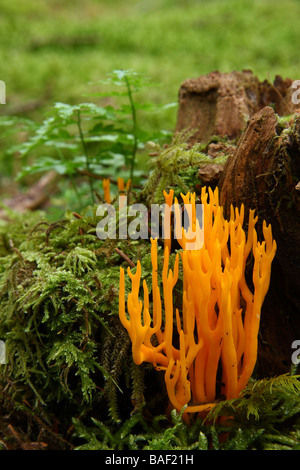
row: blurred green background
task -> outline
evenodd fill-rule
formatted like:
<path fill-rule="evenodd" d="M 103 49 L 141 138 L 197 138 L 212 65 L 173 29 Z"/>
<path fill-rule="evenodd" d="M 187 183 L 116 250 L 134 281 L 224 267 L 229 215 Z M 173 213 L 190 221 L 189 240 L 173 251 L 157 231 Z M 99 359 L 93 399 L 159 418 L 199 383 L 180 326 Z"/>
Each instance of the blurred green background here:
<path fill-rule="evenodd" d="M 74 104 L 89 100 L 90 83 L 105 79 L 106 74 L 116 69 L 132 69 L 143 74 L 160 85 L 142 90 L 140 100 L 160 104 L 176 102 L 179 88 L 183 80 L 218 70 L 222 72 L 250 69 L 261 79 L 273 80 L 276 74 L 295 79 L 300 79 L 299 59 L 300 29 L 300 1 L 242 0 L 79 0 L 0 0 L 0 24 L 1 38 L 0 61 L 0 79 L 6 83 L 6 105 L 0 105 L 0 115 L 15 114 L 39 121 L 56 101 Z M 171 108 L 160 113 L 154 113 L 145 120 L 145 128 L 174 130 L 177 108 Z M 3 164 L 5 142 L 0 135 L 0 158 Z"/>
<path fill-rule="evenodd" d="M 250 68 L 262 79 L 266 78 L 273 79 L 276 74 L 299 79 L 300 4 L 298 0 L 277 1 L 263 0 L 201 0 L 46 0 L 0 0 L 0 13 L 1 47 L 0 54 L 1 78 L 7 85 L 7 106 L 23 105 L 27 102 L 39 101 L 44 107 L 56 101 L 75 102 L 82 100 L 82 95 L 87 92 L 87 83 L 105 78 L 105 74 L 115 69 L 133 69 L 146 75 L 163 86 L 150 90 L 152 99 L 165 103 L 176 100 L 179 87 L 183 80 L 218 70 L 225 72 Z M 169 115 L 171 127 L 174 122 Z"/>

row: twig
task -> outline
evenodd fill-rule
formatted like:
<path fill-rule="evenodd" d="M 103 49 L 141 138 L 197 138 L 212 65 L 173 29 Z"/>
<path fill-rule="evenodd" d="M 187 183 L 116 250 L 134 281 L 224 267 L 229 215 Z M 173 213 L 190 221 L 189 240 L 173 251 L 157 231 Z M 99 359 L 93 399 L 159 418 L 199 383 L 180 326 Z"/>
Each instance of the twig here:
<path fill-rule="evenodd" d="M 8 424 L 8 429 L 21 448 L 21 449 L 26 450 L 40 450 L 44 449 L 48 446 L 46 443 L 42 442 L 23 442 L 20 437 L 16 430 L 14 429 L 12 425 Z"/>
<path fill-rule="evenodd" d="M 88 172 L 90 172 L 90 168 L 89 157 L 85 140 L 84 141 L 83 129 L 82 131 L 81 121 L 80 110 L 78 110 L 77 115 L 77 124 L 79 132 L 80 139 L 86 161 L 86 167 Z M 91 194 L 92 202 L 95 203 L 94 189 L 93 185 L 93 181 L 89 176 L 89 182 Z"/>
<path fill-rule="evenodd" d="M 75 212 L 73 212 L 73 216 L 78 219 L 82 219 L 82 216 L 79 214 Z"/>
<path fill-rule="evenodd" d="M 138 147 L 137 130 L 137 119 L 135 106 L 133 98 L 132 91 L 128 77 L 125 75 L 124 77 L 130 104 L 131 112 L 132 116 L 133 126 L 132 132 L 134 141 L 133 142 L 132 157 L 130 165 L 130 178 L 132 182 L 133 180 L 136 156 Z"/>
<path fill-rule="evenodd" d="M 11 248 L 19 257 L 19 259 L 20 257 L 25 264 L 27 262 L 22 255 L 20 251 L 16 248 L 12 239 L 10 239 L 9 242 L 9 244 Z"/>
<path fill-rule="evenodd" d="M 123 253 L 119 248 L 115 248 L 115 251 L 130 265 L 133 269 L 135 266 L 135 265 L 132 260 L 131 261 L 129 257 L 128 259 L 128 256 Z"/>
<path fill-rule="evenodd" d="M 104 176 L 95 174 L 89 171 L 85 170 L 76 169 L 76 172 L 80 175 L 85 176 L 89 176 L 87 177 L 92 178 L 98 180 L 102 180 L 106 177 Z M 136 184 L 132 184 L 131 182 L 131 187 L 138 189 L 143 189 L 144 186 L 142 185 Z M 110 182 L 117 185 L 117 180 L 114 179 L 110 177 Z M 146 174 L 142 174 L 141 177 L 143 178 L 147 178 L 147 176 Z"/>
<path fill-rule="evenodd" d="M 10 199 L 3 201 L 3 205 L 16 212 L 20 212 L 22 213 L 28 210 L 35 210 L 43 206 L 49 199 L 50 195 L 54 192 L 56 188 L 56 184 L 58 180 L 58 175 L 54 170 L 44 175 L 40 180 L 39 180 L 24 194 L 19 194 L 15 196 Z M 0 218 L 9 218 L 9 211 L 8 213 L 5 208 L 0 210 Z"/>

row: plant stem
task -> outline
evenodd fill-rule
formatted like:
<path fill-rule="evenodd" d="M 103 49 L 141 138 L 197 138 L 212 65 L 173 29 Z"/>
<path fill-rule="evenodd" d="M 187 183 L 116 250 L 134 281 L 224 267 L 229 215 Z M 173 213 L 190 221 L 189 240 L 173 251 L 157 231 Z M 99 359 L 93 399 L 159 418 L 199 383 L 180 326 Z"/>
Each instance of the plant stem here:
<path fill-rule="evenodd" d="M 134 141 L 133 143 L 132 156 L 130 168 L 130 179 L 133 180 L 134 169 L 138 144 L 137 133 L 137 120 L 136 111 L 132 94 L 130 83 L 127 76 L 125 75 L 124 79 L 126 84 L 131 110 L 133 125 L 132 133 Z"/>
<path fill-rule="evenodd" d="M 81 210 L 83 207 L 82 200 L 80 194 L 78 190 L 78 188 L 74 180 L 73 174 L 72 176 L 71 174 L 70 179 L 71 185 L 76 196 L 78 200 L 80 208 Z"/>
<path fill-rule="evenodd" d="M 89 173 L 90 171 L 89 158 L 87 149 L 82 129 L 81 122 L 80 110 L 78 110 L 77 113 L 77 117 L 78 117 L 77 121 L 79 133 L 80 138 L 84 154 L 86 161 L 86 168 Z M 93 205 L 95 202 L 94 191 L 93 182 L 92 178 L 89 177 L 89 182 L 91 194 L 92 201 Z"/>
<path fill-rule="evenodd" d="M 82 207 L 82 201 L 77 187 L 74 180 L 74 176 L 75 175 L 71 174 L 68 176 L 72 187 L 77 198 L 80 206 L 81 209 Z M 60 148 L 58 146 L 57 151 L 58 155 L 61 161 L 65 160 L 64 159 L 63 155 Z"/>

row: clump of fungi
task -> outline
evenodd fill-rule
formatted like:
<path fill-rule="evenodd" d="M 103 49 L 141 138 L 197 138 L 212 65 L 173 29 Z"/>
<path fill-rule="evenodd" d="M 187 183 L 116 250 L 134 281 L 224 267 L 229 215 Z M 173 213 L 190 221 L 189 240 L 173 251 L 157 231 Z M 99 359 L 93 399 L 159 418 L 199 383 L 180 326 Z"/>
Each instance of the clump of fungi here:
<path fill-rule="evenodd" d="M 158 282 L 157 239 L 151 239 L 152 281 L 152 298 L 150 307 L 149 288 L 143 280 L 143 302 L 139 297 L 141 274 L 141 265 L 138 260 L 135 273 L 128 267 L 128 274 L 131 280 L 131 290 L 125 300 L 125 270 L 120 268 L 119 316 L 131 339 L 133 359 L 136 364 L 144 362 L 152 363 L 156 369 L 165 371 L 165 380 L 168 396 L 173 407 L 179 411 L 185 406 L 185 413 L 195 413 L 211 409 L 218 398 L 235 399 L 247 384 L 253 372 L 257 357 L 258 334 L 262 304 L 269 287 L 272 261 L 276 251 L 276 243 L 272 237 L 271 226 L 263 222 L 264 241 L 258 242 L 255 226 L 257 220 L 253 210 L 249 212 L 247 235 L 243 229 L 244 217 L 244 207 L 231 209 L 230 221 L 225 220 L 219 201 L 218 188 L 214 192 L 209 188 L 202 188 L 201 199 L 203 211 L 202 246 L 189 250 L 187 232 L 183 227 L 176 227 L 177 238 L 182 248 L 176 255 L 173 269 L 169 268 L 170 240 L 165 240 L 161 288 Z M 174 305 L 173 292 L 179 276 L 179 256 L 182 264 L 183 291 L 181 307 Z M 195 194 L 188 194 L 183 196 L 184 204 L 188 203 L 192 206 L 190 228 L 197 232 L 199 225 L 195 217 Z M 251 287 L 246 281 L 245 274 L 246 261 L 253 256 L 253 271 Z M 165 194 L 166 204 L 171 207 L 173 200 L 173 190 Z M 179 207 L 176 197 L 175 206 Z"/>

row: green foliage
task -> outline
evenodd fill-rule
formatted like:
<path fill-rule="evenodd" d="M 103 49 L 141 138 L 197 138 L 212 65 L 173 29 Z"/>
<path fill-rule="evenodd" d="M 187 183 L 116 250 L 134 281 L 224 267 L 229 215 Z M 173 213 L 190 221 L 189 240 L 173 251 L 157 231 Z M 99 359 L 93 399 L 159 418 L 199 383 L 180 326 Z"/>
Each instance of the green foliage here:
<path fill-rule="evenodd" d="M 142 433 L 137 435 L 132 433 L 133 428 L 137 426 L 137 425 L 147 432 L 148 427 L 140 411 L 139 411 L 123 423 L 117 431 L 114 430 L 111 425 L 106 424 L 95 419 L 91 419 L 94 425 L 92 429 L 88 429 L 78 420 L 74 420 L 73 423 L 78 437 L 87 441 L 87 443 L 76 448 L 79 450 L 121 450 L 125 449 L 134 450 L 139 450 L 139 443 L 144 441 L 145 437 Z"/>
<path fill-rule="evenodd" d="M 20 129 L 21 124 L 32 135 L 26 140 L 10 148 L 8 154 L 18 153 L 23 162 L 23 168 L 17 177 L 20 179 L 40 172 L 53 171 L 68 178 L 78 198 L 80 192 L 78 188 L 84 177 L 88 179 L 91 201 L 95 203 L 95 180 L 104 177 L 109 177 L 115 181 L 118 176 L 140 182 L 141 171 L 137 167 L 138 152 L 142 151 L 150 138 L 149 134 L 140 123 L 140 113 L 155 110 L 159 107 L 145 103 L 140 105 L 135 99 L 135 95 L 140 89 L 150 85 L 142 75 L 130 70 L 115 70 L 108 77 L 106 81 L 98 82 L 102 86 L 109 86 L 108 91 L 93 94 L 101 98 L 119 100 L 119 106 L 115 103 L 102 106 L 89 102 L 72 105 L 57 102 L 40 125 L 28 121 L 4 118 L 0 119 L 0 123 L 9 133 L 9 126 L 16 126 L 16 131 Z M 160 141 L 166 138 L 166 133 L 161 131 L 151 133 L 151 138 Z"/>
<path fill-rule="evenodd" d="M 116 97 L 126 97 L 128 103 L 123 104 L 119 109 L 113 109 L 117 116 L 119 115 L 119 119 L 115 119 L 116 123 L 122 125 L 123 129 L 117 128 L 112 128 L 112 132 L 118 133 L 122 133 L 125 140 L 122 148 L 126 167 L 129 168 L 129 177 L 132 181 L 136 175 L 135 168 L 138 150 L 144 149 L 146 143 L 150 138 L 160 141 L 169 133 L 165 131 L 152 131 L 151 134 L 145 130 L 145 126 L 140 123 L 138 119 L 138 112 L 155 111 L 177 106 L 177 102 L 161 106 L 155 105 L 152 103 L 139 103 L 133 96 L 144 87 L 154 86 L 143 75 L 132 70 L 115 70 L 110 74 L 108 79 L 104 82 L 100 82 L 111 86 L 125 88 L 125 91 L 111 92 L 109 96 Z M 96 93 L 96 96 L 107 97 L 108 93 Z"/>
<path fill-rule="evenodd" d="M 227 1 L 221 0 L 207 1 L 179 0 L 175 3 L 168 0 L 158 0 L 153 4 L 148 2 L 116 0 L 112 3 L 102 0 L 86 0 L 84 11 L 80 2 L 66 2 L 57 7 L 56 2 L 43 2 L 14 0 L 13 4 L 1 1 L 1 30 L 4 44 L 1 50 L 2 78 L 7 83 L 9 100 L 13 103 L 25 103 L 39 97 L 42 102 L 41 106 L 46 102 L 65 101 L 73 103 L 85 89 L 87 82 L 95 80 L 117 66 L 137 69 L 142 72 L 151 73 L 159 83 L 165 83 L 164 100 L 173 101 L 181 82 L 188 77 L 194 77 L 212 70 L 229 71 L 251 67 L 262 79 L 280 74 L 284 77 L 298 78 L 297 47 L 299 40 L 299 29 L 294 19 L 299 16 L 299 4 L 298 0 L 274 1 L 271 8 L 269 0 L 254 0 L 250 11 L 247 1 L 235 0 Z M 166 128 L 171 130 L 174 123 L 174 112 L 168 116 Z M 150 90 L 152 102 L 157 98 L 156 90 Z M 155 116 L 150 127 L 155 127 Z M 264 39 L 263 43 L 259 41 L 260 36 Z M 25 27 L 28 32 L 24 38 Z"/>
<path fill-rule="evenodd" d="M 8 363 L 0 368 L 1 381 L 9 383 L 7 390 L 17 403 L 28 403 L 38 410 L 42 404 L 50 415 L 59 402 L 64 420 L 64 407 L 68 403 L 70 416 L 77 416 L 103 401 L 104 416 L 111 416 L 116 422 L 119 418 L 116 392 L 123 394 L 119 383 L 123 374 L 137 404 L 143 400 L 143 385 L 142 372 L 132 365 L 129 341 L 116 317 L 118 313 L 118 298 L 119 266 L 125 262 L 115 250 L 117 246 L 135 261 L 140 257 L 144 259 L 143 265 L 146 273 L 149 265 L 148 257 L 149 243 L 129 246 L 127 241 L 110 240 L 102 241 L 97 238 L 95 232 L 98 219 L 95 215 L 96 208 L 78 218 L 70 213 L 66 219 L 52 224 L 40 218 L 42 214 L 19 216 L 0 227 L 0 337 L 6 344 Z M 78 407 L 73 415 L 74 406 Z"/>
<path fill-rule="evenodd" d="M 293 376 L 286 374 L 281 376 L 251 382 L 243 391 L 238 399 L 221 402 L 212 409 L 209 415 L 209 419 L 215 420 L 220 416 L 228 416 L 233 428 L 239 427 L 244 433 L 246 429 L 248 433 L 261 432 L 259 440 L 255 443 L 254 448 L 263 449 L 280 448 L 280 446 L 293 449 L 300 444 L 300 385 L 299 376 Z"/>
<path fill-rule="evenodd" d="M 168 421 L 166 416 L 158 415 L 150 422 L 146 420 L 143 411 L 143 406 L 118 428 L 92 419 L 93 426 L 86 426 L 78 420 L 74 421 L 76 435 L 85 442 L 76 448 L 81 449 L 87 449 L 166 450 L 265 450 L 274 449 L 289 450 L 298 449 L 300 444 L 300 383 L 298 377 L 283 375 L 275 378 L 252 382 L 238 399 L 225 401 L 216 406 L 209 414 L 205 420 L 197 417 L 188 423 L 183 420 L 182 415 L 184 408 L 180 414 L 173 410 Z"/>
<path fill-rule="evenodd" d="M 168 402 L 162 375 L 150 365 L 135 366 L 132 361 L 130 340 L 118 317 L 118 295 L 119 267 L 128 265 L 115 249 L 117 247 L 135 263 L 140 258 L 144 278 L 149 282 L 151 278 L 151 258 L 149 241 L 99 240 L 96 235 L 97 218 L 96 207 L 90 207 L 80 215 L 69 213 L 60 221 L 49 223 L 41 213 L 18 215 L 8 210 L 10 221 L 0 223 L 0 339 L 6 342 L 8 363 L 0 369 L 0 385 L 3 390 L 2 401 L 10 397 L 16 409 L 25 409 L 50 423 L 56 417 L 64 435 L 73 421 L 72 441 L 78 449 L 147 450 L 190 450 L 295 449 L 299 447 L 300 431 L 300 377 L 287 375 L 251 382 L 238 399 L 219 402 L 204 420 L 195 414 L 188 423 L 182 419 L 182 413 L 166 413 Z M 162 263 L 162 250 L 158 249 L 158 262 Z M 126 278 L 126 289 L 131 288 Z"/>
<path fill-rule="evenodd" d="M 300 377 L 287 375 L 251 382 L 238 399 L 219 402 L 204 420 L 195 414 L 187 423 L 183 418 L 183 413 L 166 412 L 168 403 L 163 376 L 150 365 L 137 366 L 132 362 L 130 338 L 118 319 L 118 289 L 120 265 L 128 266 L 117 248 L 136 264 L 137 259 L 141 261 L 143 278 L 150 282 L 152 269 L 149 240 L 100 240 L 96 235 L 96 227 L 99 219 L 96 215 L 96 206 L 92 205 L 79 213 L 67 212 L 64 218 L 52 223 L 39 212 L 21 215 L 7 209 L 8 222 L 0 221 L 0 339 L 5 341 L 7 351 L 8 363 L 0 368 L 1 405 L 5 408 L 8 397 L 16 410 L 25 410 L 46 423 L 59 422 L 61 431 L 78 449 L 143 450 L 201 450 L 298 449 L 300 437 Z M 54 113 L 22 148 L 25 155 L 42 145 L 62 151 L 60 163 L 70 161 L 68 151 L 75 158 L 86 145 L 90 150 L 89 127 L 83 129 L 83 123 L 94 126 L 101 121 L 100 114 L 103 109 L 103 121 L 100 126 L 98 137 L 105 137 L 108 151 L 115 153 L 114 126 L 106 123 L 107 113 L 115 113 L 109 107 L 99 108 L 95 105 L 83 104 L 76 106 L 57 104 Z M 187 134 L 178 134 L 169 146 L 152 145 L 153 169 L 142 193 L 133 191 L 131 197 L 138 201 L 161 202 L 162 190 L 174 187 L 176 195 L 194 189 L 197 182 L 197 167 L 211 160 L 202 145 L 187 146 Z M 133 74 L 130 82 L 127 72 L 116 72 L 111 79 L 118 87 L 126 77 L 124 98 L 138 89 L 140 82 L 138 77 Z M 91 152 L 84 153 L 82 171 L 111 171 L 102 158 L 97 168 Z M 121 124 L 127 125 L 128 112 L 132 117 L 132 102 L 123 109 Z M 133 147 L 128 144 L 128 169 L 135 167 Z M 138 128 L 131 127 L 131 142 L 139 142 Z M 75 177 L 74 169 L 67 170 L 64 166 L 61 173 Z M 158 249 L 158 262 L 162 263 L 162 250 Z M 126 278 L 126 291 L 130 289 L 130 281 Z M 71 424 L 73 433 L 68 434 Z"/>
<path fill-rule="evenodd" d="M 0 53 L 2 68 L 0 79 L 4 80 L 7 86 L 7 104 L 0 107 L 1 114 L 8 113 L 31 118 L 35 122 L 40 122 L 54 102 L 77 104 L 83 101 L 87 83 L 96 81 L 115 68 L 133 69 L 151 76 L 157 82 L 163 84 L 163 92 L 148 87 L 140 90 L 138 102 L 167 103 L 176 101 L 179 86 L 185 79 L 199 76 L 214 70 L 226 71 L 250 69 L 262 80 L 268 78 L 271 82 L 277 74 L 294 79 L 298 78 L 298 64 L 294 57 L 298 57 L 299 29 L 294 19 L 299 16 L 300 6 L 298 0 L 274 1 L 271 9 L 269 0 L 253 0 L 251 10 L 246 0 L 182 1 L 158 0 L 153 4 L 148 2 L 116 0 L 112 2 L 101 0 L 86 0 L 84 10 L 80 2 L 63 2 L 58 9 L 55 1 L 45 2 L 15 0 L 11 4 L 1 0 L 1 29 L 3 44 Z M 156 129 L 173 130 L 176 122 L 176 113 L 172 108 L 161 114 L 152 113 L 143 125 L 150 134 Z M 0 154 L 0 174 L 8 176 L 14 175 L 20 170 L 19 162 L 7 158 L 1 131 Z M 18 137 L 22 141 L 25 135 L 21 132 Z M 265 41 L 258 41 L 261 36 Z"/>
<path fill-rule="evenodd" d="M 240 398 L 222 402 L 215 406 L 210 413 L 210 417 L 213 418 L 219 415 L 229 415 L 233 410 L 236 417 L 240 416 L 245 416 L 249 419 L 259 420 L 264 423 L 268 423 L 269 416 L 274 421 L 280 422 L 283 419 L 287 419 L 300 412 L 300 384 L 298 376 L 291 376 L 286 374 L 281 376 L 268 379 L 263 379 L 259 381 L 250 383 L 241 393 Z"/>
<path fill-rule="evenodd" d="M 99 421 L 92 420 L 93 426 L 86 426 L 78 420 L 74 422 L 76 435 L 85 442 L 77 447 L 78 449 L 147 450 L 246 450 L 295 449 L 299 447 L 300 439 L 300 429 L 299 412 L 300 400 L 299 396 L 300 384 L 296 377 L 284 376 L 271 379 L 255 382 L 248 386 L 244 396 L 235 400 L 225 401 L 214 409 L 205 420 L 198 418 L 187 424 L 182 418 L 182 414 L 172 410 L 169 422 L 164 415 L 158 415 L 150 422 L 146 420 L 143 414 L 143 406 L 131 417 L 117 428 Z M 255 419 L 251 419 L 249 410 L 260 395 L 260 405 L 256 406 Z M 265 401 L 272 403 L 268 413 L 268 420 L 265 419 L 266 413 L 264 406 Z M 231 414 L 230 418 L 224 419 L 229 410 Z M 280 410 L 276 407 L 280 401 Z"/>

